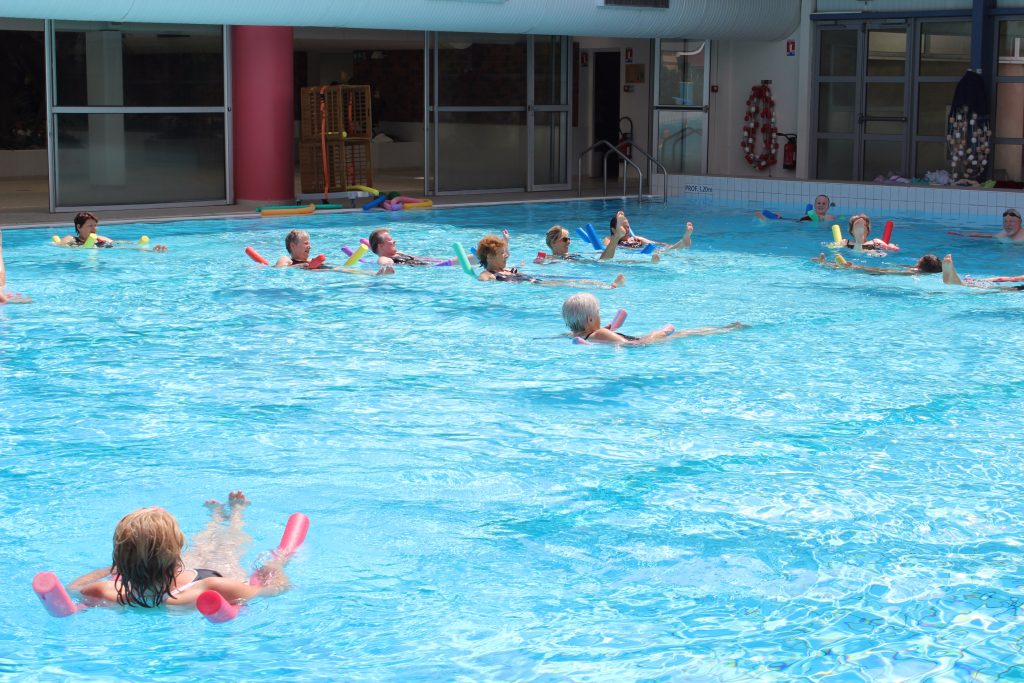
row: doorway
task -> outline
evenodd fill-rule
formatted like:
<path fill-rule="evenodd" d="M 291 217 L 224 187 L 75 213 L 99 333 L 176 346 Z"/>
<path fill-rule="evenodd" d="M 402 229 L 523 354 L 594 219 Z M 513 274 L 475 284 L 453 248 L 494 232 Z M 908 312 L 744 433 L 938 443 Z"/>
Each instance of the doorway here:
<path fill-rule="evenodd" d="M 616 51 L 594 52 L 594 71 L 593 118 L 594 142 L 605 140 L 615 145 L 619 139 L 620 107 L 620 69 L 620 52 Z M 608 179 L 617 179 L 619 174 L 619 156 L 609 153 L 605 158 L 605 170 Z"/>

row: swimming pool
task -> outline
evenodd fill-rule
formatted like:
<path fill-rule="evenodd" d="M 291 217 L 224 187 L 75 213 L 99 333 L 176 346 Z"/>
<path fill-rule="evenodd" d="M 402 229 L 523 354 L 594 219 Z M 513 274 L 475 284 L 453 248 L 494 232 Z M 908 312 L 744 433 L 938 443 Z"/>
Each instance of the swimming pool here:
<path fill-rule="evenodd" d="M 829 237 L 826 226 L 751 222 L 752 208 L 680 201 L 625 207 L 638 234 L 674 240 L 687 217 L 695 221 L 694 248 L 660 263 L 564 264 L 542 268 L 529 263 L 551 223 L 604 225 L 621 201 L 513 205 L 406 213 L 100 226 L 115 239 L 147 234 L 170 247 L 168 254 L 53 249 L 43 231 L 7 231 L 3 237 L 10 288 L 34 297 L 35 305 L 0 307 L 0 576 L 0 678 L 28 679 L 229 680 L 264 678 L 303 680 L 966 680 L 1022 677 L 1020 539 L 1024 399 L 1019 359 L 1023 297 L 944 286 L 938 277 L 882 278 L 824 269 L 807 262 Z M 175 513 L 189 536 L 206 520 L 202 502 L 236 488 L 250 495 L 251 559 L 276 543 L 289 512 L 303 510 L 312 520 L 308 541 L 288 567 L 294 588 L 283 596 L 254 602 L 233 622 L 213 626 L 193 612 L 96 609 L 61 620 L 48 617 L 29 588 L 33 574 L 50 568 L 66 582 L 108 561 L 113 526 L 130 509 L 159 504 Z M 259 268 L 242 254 L 246 244 L 276 258 L 291 226 L 310 230 L 314 251 L 331 255 L 386 222 L 404 251 L 438 256 L 507 225 L 512 233 L 510 262 L 528 271 L 628 279 L 626 288 L 597 292 L 606 319 L 620 306 L 630 311 L 625 332 L 747 321 L 750 330 L 641 348 L 577 347 L 564 338 L 559 306 L 572 289 L 474 282 L 454 268 L 416 269 L 381 279 Z M 895 216 L 902 252 L 883 261 L 911 262 L 923 251 L 954 252 L 961 274 L 1017 274 L 1024 249 L 948 237 L 939 218 Z"/>

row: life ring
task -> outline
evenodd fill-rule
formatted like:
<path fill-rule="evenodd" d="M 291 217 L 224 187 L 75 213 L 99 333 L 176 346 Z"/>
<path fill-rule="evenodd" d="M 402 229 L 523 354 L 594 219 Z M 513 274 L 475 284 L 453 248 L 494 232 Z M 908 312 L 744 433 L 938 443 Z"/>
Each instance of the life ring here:
<path fill-rule="evenodd" d="M 776 140 L 777 129 L 772 96 L 769 85 L 757 85 L 752 88 L 746 104 L 741 144 L 745 160 L 755 169 L 760 171 L 777 164 L 777 156 L 778 144 Z M 762 135 L 762 153 L 756 154 L 758 133 Z"/>

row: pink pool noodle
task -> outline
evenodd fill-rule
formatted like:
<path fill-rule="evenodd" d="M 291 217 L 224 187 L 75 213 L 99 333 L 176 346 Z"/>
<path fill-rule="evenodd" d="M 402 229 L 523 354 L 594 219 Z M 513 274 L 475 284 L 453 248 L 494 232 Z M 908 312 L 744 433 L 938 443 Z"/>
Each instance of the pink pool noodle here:
<path fill-rule="evenodd" d="M 212 623 L 220 623 L 231 620 L 236 617 L 239 611 L 239 606 L 228 602 L 219 592 L 212 590 L 207 590 L 200 594 L 196 601 L 196 608 Z"/>
<path fill-rule="evenodd" d="M 40 572 L 33 578 L 32 587 L 51 616 L 58 617 L 65 617 L 79 611 L 80 607 L 71 598 L 55 574 L 51 572 Z"/>
<path fill-rule="evenodd" d="M 614 331 L 618 329 L 625 321 L 627 316 L 627 312 L 623 309 L 619 309 L 613 318 L 612 322 L 608 326 L 607 324 L 607 329 Z"/>
<path fill-rule="evenodd" d="M 283 560 L 287 560 L 301 545 L 304 541 L 309 527 L 309 520 L 307 516 L 302 513 L 293 513 L 289 518 L 280 543 L 275 553 L 277 557 Z"/>

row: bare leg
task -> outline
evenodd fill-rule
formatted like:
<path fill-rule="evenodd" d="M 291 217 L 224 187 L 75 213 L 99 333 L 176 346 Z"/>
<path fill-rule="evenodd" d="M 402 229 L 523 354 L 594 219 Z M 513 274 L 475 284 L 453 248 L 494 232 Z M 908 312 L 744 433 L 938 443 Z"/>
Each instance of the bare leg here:
<path fill-rule="evenodd" d="M 251 538 L 244 530 L 244 509 L 250 503 L 241 491 L 234 491 L 229 494 L 228 526 L 224 526 L 225 516 L 225 506 L 217 501 L 207 501 L 206 505 L 211 511 L 211 520 L 205 529 L 194 536 L 190 544 L 189 551 L 184 558 L 186 568 L 207 568 L 216 570 L 226 577 L 244 581 L 248 575 L 242 564 L 242 559 Z"/>
<path fill-rule="evenodd" d="M 692 233 L 694 229 L 692 222 L 687 222 L 686 225 L 684 235 L 680 240 L 666 248 L 666 251 L 689 248 L 692 244 Z"/>
<path fill-rule="evenodd" d="M 820 254 L 816 257 L 812 258 L 812 262 L 816 262 L 822 264 L 824 264 L 826 260 L 826 257 L 824 253 L 818 253 Z"/>
<path fill-rule="evenodd" d="M 590 279 L 554 280 L 545 280 L 534 284 L 545 286 L 584 288 L 614 289 L 625 285 L 625 280 L 624 275 L 619 274 L 612 283 L 608 283 Z"/>
<path fill-rule="evenodd" d="M 718 334 L 722 334 L 742 329 L 748 328 L 749 325 L 738 321 L 722 326 L 709 326 L 677 331 L 670 336 L 670 339 L 693 336 L 704 336 Z"/>
<path fill-rule="evenodd" d="M 947 254 L 943 259 L 942 266 L 942 278 L 944 283 L 963 286 L 964 284 L 956 271 L 951 254 Z"/>

